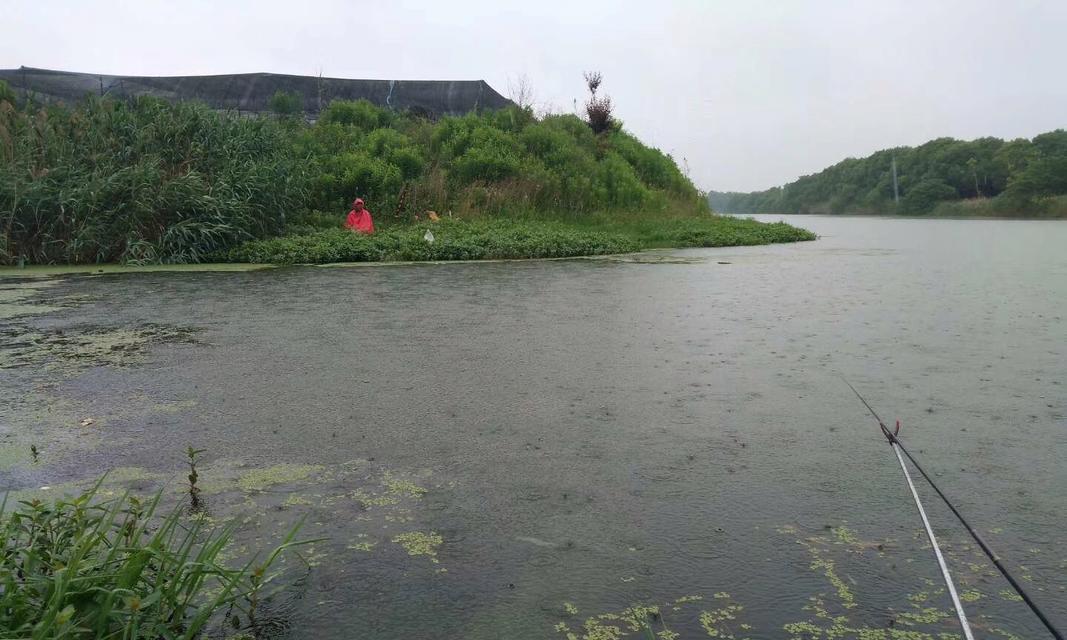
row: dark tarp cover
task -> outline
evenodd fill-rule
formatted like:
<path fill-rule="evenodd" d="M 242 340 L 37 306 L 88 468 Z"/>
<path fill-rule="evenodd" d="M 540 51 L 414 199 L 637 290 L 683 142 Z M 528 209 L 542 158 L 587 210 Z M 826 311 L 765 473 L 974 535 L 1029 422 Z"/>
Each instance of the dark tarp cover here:
<path fill-rule="evenodd" d="M 270 111 L 269 102 L 276 92 L 283 91 L 301 95 L 304 113 L 314 118 L 332 99 L 366 99 L 375 104 L 401 110 L 411 110 L 428 116 L 457 115 L 480 109 L 499 109 L 512 103 L 482 80 L 462 81 L 425 81 L 345 79 L 265 73 L 230 74 L 226 75 L 157 77 L 100 75 L 22 67 L 18 69 L 0 70 L 0 77 L 21 97 L 31 96 L 43 102 L 75 102 L 90 94 L 123 98 L 150 95 L 172 100 L 199 100 L 216 109 L 256 113 Z"/>

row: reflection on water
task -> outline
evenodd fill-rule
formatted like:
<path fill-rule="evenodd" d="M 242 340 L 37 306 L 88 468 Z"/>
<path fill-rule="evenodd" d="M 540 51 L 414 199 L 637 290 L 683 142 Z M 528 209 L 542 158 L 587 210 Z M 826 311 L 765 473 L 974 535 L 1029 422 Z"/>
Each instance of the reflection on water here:
<path fill-rule="evenodd" d="M 77 368 L 28 356 L 19 340 L 19 367 L 0 369 L 0 484 L 22 489 L 75 481 L 114 467 L 143 470 L 143 486 L 181 472 L 181 453 L 189 443 L 207 450 L 203 481 L 222 483 L 206 498 L 214 514 L 246 517 L 243 540 L 268 540 L 306 513 L 316 544 L 315 564 L 300 589 L 277 601 L 290 637 L 556 637 L 589 634 L 606 625 L 630 634 L 633 619 L 649 620 L 654 631 L 706 638 L 711 629 L 741 637 L 859 636 L 868 627 L 952 634 L 956 626 L 891 451 L 840 377 L 851 380 L 886 419 L 903 419 L 902 437 L 1061 623 L 1067 623 L 1067 473 L 1064 469 L 1067 312 L 1067 223 L 804 217 L 798 223 L 822 235 L 818 242 L 767 247 L 661 252 L 622 259 L 337 269 L 293 268 L 241 273 L 158 273 L 70 277 L 35 293 L 39 312 L 10 314 L 1 333 L 69 337 L 120 329 L 180 327 L 183 340 L 148 340 L 131 363 L 79 361 Z M 928 507 L 968 599 L 968 613 L 987 636 L 1041 637 L 1037 624 L 929 493 Z M 256 491 L 238 478 L 277 468 L 314 470 Z M 416 497 L 384 482 L 385 473 L 423 489 Z M 24 454 L 32 441 L 43 452 L 36 466 Z"/>

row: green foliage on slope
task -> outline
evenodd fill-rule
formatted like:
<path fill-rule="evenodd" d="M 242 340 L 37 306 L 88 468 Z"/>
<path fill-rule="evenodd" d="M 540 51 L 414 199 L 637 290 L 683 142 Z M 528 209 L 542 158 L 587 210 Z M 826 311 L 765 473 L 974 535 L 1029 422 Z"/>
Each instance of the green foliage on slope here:
<path fill-rule="evenodd" d="M 816 174 L 803 177 L 782 187 L 751 193 L 711 193 L 710 200 L 715 209 L 736 213 L 896 213 L 912 215 L 944 215 L 966 213 L 982 215 L 1067 215 L 1067 209 L 1057 197 L 1067 195 L 1067 130 L 1056 130 L 1032 138 L 1006 141 L 991 137 L 968 141 L 940 138 L 918 146 L 882 150 L 862 159 L 847 159 Z M 892 161 L 896 158 L 900 195 L 899 205 L 894 202 Z M 957 203 L 971 200 L 983 202 L 979 205 L 962 205 Z"/>

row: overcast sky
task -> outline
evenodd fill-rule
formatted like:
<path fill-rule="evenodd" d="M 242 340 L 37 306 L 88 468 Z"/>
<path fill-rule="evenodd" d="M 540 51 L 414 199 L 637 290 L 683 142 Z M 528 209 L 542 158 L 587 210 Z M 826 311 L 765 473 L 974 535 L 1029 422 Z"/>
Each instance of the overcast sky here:
<path fill-rule="evenodd" d="M 509 78 L 528 76 L 540 106 L 570 112 L 583 97 L 582 70 L 603 71 L 603 91 L 612 97 L 628 130 L 687 163 L 696 184 L 703 189 L 752 190 L 781 184 L 850 156 L 862 156 L 884 147 L 920 143 L 934 137 L 1027 137 L 1067 125 L 1067 0 L 689 1 L 496 1 L 361 2 L 333 0 L 115 1 L 1 0 L 0 68 L 27 66 L 126 75 L 178 75 L 265 71 L 338 77 L 398 79 L 484 79 L 506 96 Z"/>

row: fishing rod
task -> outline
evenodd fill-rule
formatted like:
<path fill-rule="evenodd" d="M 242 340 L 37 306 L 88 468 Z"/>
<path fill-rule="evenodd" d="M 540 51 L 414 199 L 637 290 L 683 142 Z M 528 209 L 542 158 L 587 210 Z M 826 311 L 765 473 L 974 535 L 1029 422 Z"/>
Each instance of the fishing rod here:
<path fill-rule="evenodd" d="M 974 640 L 944 560 L 901 454 L 907 457 L 977 543 L 985 554 L 1056 640 L 1065 640 L 1063 635 L 1047 617 L 1024 589 L 1001 562 L 999 555 L 994 552 L 898 439 L 900 425 L 898 420 L 895 431 L 889 429 L 870 405 L 848 381 L 843 379 L 845 383 L 865 406 L 878 423 L 883 434 L 893 447 L 923 521 L 928 537 L 932 544 L 963 629 L 968 640 Z"/>
<path fill-rule="evenodd" d="M 910 491 L 921 518 L 928 538 L 934 551 L 935 556 L 958 618 L 964 633 L 966 640 L 974 640 L 974 637 L 942 552 L 903 458 L 900 446 L 895 433 L 890 432 L 888 428 L 873 409 L 846 379 L 848 385 L 876 419 L 881 429 L 893 448 L 908 485 Z"/>

